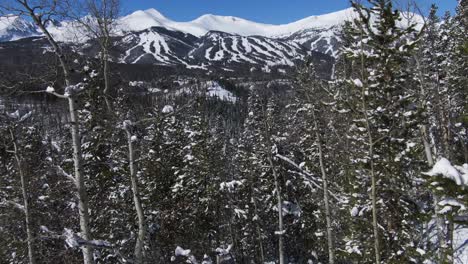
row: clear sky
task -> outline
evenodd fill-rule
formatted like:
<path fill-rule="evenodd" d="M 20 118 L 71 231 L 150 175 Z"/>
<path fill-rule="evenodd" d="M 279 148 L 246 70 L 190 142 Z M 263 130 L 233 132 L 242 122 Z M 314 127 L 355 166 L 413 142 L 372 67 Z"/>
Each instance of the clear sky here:
<path fill-rule="evenodd" d="M 151 8 L 155 8 L 168 18 L 177 21 L 187 21 L 192 20 L 204 14 L 210 14 L 230 16 L 235 16 L 258 22 L 274 24 L 279 24 L 291 22 L 310 16 L 322 14 L 344 9 L 349 7 L 349 0 L 122 0 L 123 6 L 123 13 L 128 14 L 136 10 L 142 10 Z M 423 11 L 427 11 L 432 3 L 436 3 L 439 7 L 441 15 L 447 10 L 453 11 L 457 3 L 457 0 L 416 0 Z M 395 0 L 395 2 L 402 3 L 409 0 Z"/>

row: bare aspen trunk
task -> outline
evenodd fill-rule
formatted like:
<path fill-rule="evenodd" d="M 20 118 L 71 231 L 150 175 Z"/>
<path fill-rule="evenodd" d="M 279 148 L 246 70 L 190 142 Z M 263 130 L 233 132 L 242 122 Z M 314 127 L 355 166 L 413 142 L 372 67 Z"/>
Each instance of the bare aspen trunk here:
<path fill-rule="evenodd" d="M 323 186 L 323 193 L 324 197 L 325 211 L 327 230 L 328 245 L 329 257 L 329 264 L 335 264 L 334 257 L 334 249 L 333 236 L 331 220 L 331 212 L 329 204 L 328 181 L 326 173 L 324 164 L 323 157 L 322 147 L 320 134 L 318 130 L 318 123 L 316 119 L 315 113 L 313 108 L 312 112 L 315 129 L 316 140 L 319 152 L 319 162 L 321 170 Z"/>
<path fill-rule="evenodd" d="M 14 153 L 15 159 L 17 164 L 20 177 L 22 194 L 25 217 L 26 231 L 27 236 L 28 258 L 30 264 L 34 264 L 36 263 L 34 255 L 32 230 L 31 223 L 31 219 L 29 207 L 29 199 L 27 191 L 26 181 L 25 177 L 21 158 L 18 149 L 15 136 L 12 130 L 10 130 L 10 133 L 13 144 L 14 149 Z"/>
<path fill-rule="evenodd" d="M 374 141 L 372 135 L 370 123 L 369 118 L 367 112 L 367 106 L 365 100 L 364 86 L 363 85 L 362 100 L 363 110 L 365 118 L 368 137 L 368 146 L 369 144 L 368 153 L 370 161 L 371 185 L 371 192 L 372 214 L 372 222 L 374 238 L 375 264 L 380 264 L 381 262 L 380 252 L 379 237 L 378 229 L 377 208 L 377 177 L 375 172 L 374 155 Z"/>
<path fill-rule="evenodd" d="M 362 109 L 365 120 L 368 138 L 368 142 L 369 146 L 368 151 L 370 161 L 371 169 L 371 191 L 372 213 L 372 222 L 374 238 L 375 263 L 380 264 L 381 262 L 380 252 L 379 237 L 378 229 L 377 210 L 377 206 L 376 202 L 377 198 L 376 183 L 377 181 L 374 166 L 374 156 L 373 152 L 374 142 L 372 135 L 370 122 L 367 110 L 366 96 L 365 85 L 362 85 L 361 93 Z M 364 58 L 364 54 L 362 51 L 361 56 L 361 78 L 363 82 L 365 79 Z M 361 32 L 361 40 L 360 42 L 361 46 L 361 50 L 364 50 L 363 46 L 363 42 L 362 31 Z"/>
<path fill-rule="evenodd" d="M 78 115 L 77 117 L 75 98 L 71 95 L 65 99 L 68 100 L 71 125 L 72 143 L 73 147 L 74 175 L 75 183 L 78 194 L 79 205 L 80 231 L 82 238 L 86 240 L 91 240 L 91 235 L 89 227 L 89 217 L 88 198 L 84 181 L 84 177 L 82 174 L 81 136 L 79 130 Z M 49 43 L 54 48 L 54 52 L 58 59 L 62 70 L 65 84 L 68 88 L 71 84 L 70 72 L 63 53 L 62 49 L 52 36 L 43 23 L 41 15 L 36 13 L 34 9 L 36 7 L 31 7 L 27 1 L 19 2 L 25 9 L 30 17 L 45 36 Z M 94 263 L 92 248 L 88 246 L 83 246 L 82 249 L 84 264 L 90 264 Z M 66 98 L 63 95 L 62 98 Z"/>
<path fill-rule="evenodd" d="M 447 251 L 448 246 L 445 234 L 444 233 L 445 227 L 445 223 L 444 216 L 439 214 L 440 208 L 438 204 L 440 200 L 437 194 L 433 194 L 435 216 L 438 244 L 439 242 L 439 249 L 437 253 L 438 260 L 442 263 L 447 263 L 448 256 Z M 429 132 L 426 125 L 424 124 L 420 126 L 421 137 L 423 142 L 427 163 L 431 168 L 434 164 L 433 153 L 431 149 L 431 144 L 429 141 Z M 419 59 L 416 55 L 414 57 L 418 71 L 418 75 L 420 83 L 420 93 L 423 99 L 426 95 L 426 89 L 427 85 L 424 78 Z M 437 113 L 440 117 L 442 114 L 439 106 Z M 440 101 L 439 96 L 436 96 L 439 103 Z M 437 95 L 439 89 L 437 84 Z M 445 146 L 442 150 L 446 151 Z M 438 148 L 435 147 L 435 153 Z M 437 76 L 437 80 L 440 78 Z"/>
<path fill-rule="evenodd" d="M 80 229 L 82 238 L 86 240 L 91 240 L 91 233 L 89 227 L 89 216 L 88 197 L 84 180 L 84 176 L 82 173 L 82 161 L 81 140 L 76 109 L 76 103 L 73 97 L 68 98 L 69 107 L 71 128 L 72 138 L 73 152 L 75 183 L 77 189 L 79 201 L 79 207 Z M 89 264 L 94 263 L 93 256 L 92 248 L 86 245 L 82 249 L 83 253 L 84 263 Z"/>
<path fill-rule="evenodd" d="M 110 82 L 109 77 L 109 63 L 108 61 L 109 57 L 107 49 L 104 49 L 103 52 L 104 53 L 103 58 L 103 69 L 104 83 L 104 87 L 103 94 L 107 109 L 108 109 L 109 113 L 113 113 L 113 109 L 112 104 L 109 99 Z"/>
<path fill-rule="evenodd" d="M 381 262 L 380 254 L 379 235 L 378 231 L 377 208 L 377 176 L 375 172 L 374 155 L 374 142 L 372 134 L 371 127 L 367 110 L 367 105 L 365 99 L 365 85 L 362 88 L 362 110 L 364 114 L 365 120 L 368 139 L 368 152 L 370 163 L 371 169 L 370 167 L 371 181 L 371 192 L 372 214 L 372 222 L 374 238 L 375 264 L 380 264 Z"/>
<path fill-rule="evenodd" d="M 127 135 L 128 147 L 128 153 L 130 173 L 131 185 L 132 190 L 135 209 L 137 213 L 138 221 L 138 226 L 139 228 L 134 252 L 135 262 L 137 264 L 143 264 L 144 246 L 144 242 L 146 234 L 145 222 L 145 218 L 142 206 L 139 195 L 137 180 L 135 165 L 135 159 L 134 150 L 131 131 L 130 131 L 129 127 L 124 127 Z"/>
<path fill-rule="evenodd" d="M 449 263 L 453 264 L 454 262 L 454 249 L 453 245 L 454 237 L 455 224 L 454 223 L 453 214 L 449 214 L 447 218 L 447 241 L 448 239 L 447 248 L 447 259 L 445 263 Z"/>
<path fill-rule="evenodd" d="M 437 254 L 438 256 L 438 260 L 445 264 L 447 257 L 445 252 L 448 247 L 446 239 L 444 233 L 445 227 L 444 220 L 443 216 L 438 213 L 440 211 L 440 207 L 438 204 L 440 199 L 437 194 L 433 194 L 434 205 L 437 234 L 438 241 L 439 245 L 439 249 Z M 428 164 L 431 168 L 434 164 L 434 161 L 432 153 L 430 144 L 427 138 L 427 129 L 424 124 L 421 128 L 421 135 L 425 150 L 425 153 Z"/>
<path fill-rule="evenodd" d="M 372 138 L 369 134 L 369 153 L 371 161 L 371 187 L 372 191 L 371 195 L 372 205 L 372 220 L 374 236 L 374 242 L 375 254 L 376 264 L 380 264 L 380 258 L 379 237 L 378 231 L 377 210 L 377 206 L 376 202 L 377 198 L 376 183 L 376 177 L 374 169 L 373 152 L 373 143 Z M 369 133 L 370 135 L 370 130 Z"/>
<path fill-rule="evenodd" d="M 434 165 L 434 161 L 431 149 L 431 146 L 427 138 L 427 127 L 426 125 L 422 125 L 421 128 L 421 135 L 425 151 L 426 158 L 428 163 L 428 165 L 432 167 Z"/>
<path fill-rule="evenodd" d="M 424 124 L 420 126 L 421 135 L 425 151 L 426 158 L 428 162 L 429 166 L 433 166 L 434 162 L 432 153 L 431 149 L 431 145 L 428 139 L 428 131 L 427 126 Z M 415 60 L 418 71 L 418 75 L 420 83 L 420 93 L 422 98 L 425 98 L 426 94 L 426 90 L 425 88 L 426 86 L 424 78 L 419 59 L 417 56 L 413 56 L 414 60 Z M 425 105 L 421 105 L 422 108 Z"/>
<path fill-rule="evenodd" d="M 283 218 L 282 205 L 281 188 L 279 182 L 278 176 L 275 168 L 270 153 L 268 159 L 274 176 L 275 186 L 277 198 L 278 214 L 278 228 L 279 226 L 278 234 L 279 238 L 278 239 L 279 260 L 279 264 L 284 264 L 284 233 L 285 231 L 283 227 Z"/>

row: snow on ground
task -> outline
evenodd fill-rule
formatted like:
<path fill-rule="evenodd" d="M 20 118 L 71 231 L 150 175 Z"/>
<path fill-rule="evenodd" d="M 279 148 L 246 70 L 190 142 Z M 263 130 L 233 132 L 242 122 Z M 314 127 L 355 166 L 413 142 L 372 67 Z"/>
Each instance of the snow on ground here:
<path fill-rule="evenodd" d="M 207 88 L 207 96 L 213 97 L 217 97 L 222 100 L 234 103 L 237 101 L 237 97 L 232 93 L 225 89 L 217 82 L 213 81 L 208 81 L 210 82 L 207 82 L 208 87 Z"/>
<path fill-rule="evenodd" d="M 236 103 L 238 99 L 233 93 L 227 90 L 223 87 L 216 81 L 207 81 L 201 85 L 201 89 L 206 89 L 206 96 L 211 97 L 215 97 L 220 100 L 229 102 Z M 174 82 L 181 86 L 172 93 L 177 96 L 184 94 L 189 94 L 196 93 L 197 89 L 188 84 L 187 81 L 179 81 Z M 150 93 L 156 93 L 163 92 L 161 89 L 152 87 L 150 83 L 148 83 L 141 81 L 130 81 L 129 84 L 130 87 L 135 87 L 144 88 Z"/>
<path fill-rule="evenodd" d="M 455 264 L 464 264 L 468 263 L 468 227 L 467 227 L 462 228 L 460 227 L 455 230 L 454 237 L 455 260 Z"/>

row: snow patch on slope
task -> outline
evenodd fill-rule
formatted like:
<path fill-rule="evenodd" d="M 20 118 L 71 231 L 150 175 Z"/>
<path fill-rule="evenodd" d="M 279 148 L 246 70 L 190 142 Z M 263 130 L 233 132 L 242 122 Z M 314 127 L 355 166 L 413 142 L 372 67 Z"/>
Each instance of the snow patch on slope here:
<path fill-rule="evenodd" d="M 226 101 L 234 103 L 237 101 L 237 97 L 232 93 L 225 89 L 217 82 L 213 81 L 209 81 L 208 83 L 207 81 L 207 96 L 212 97 L 216 97 L 224 101 Z"/>

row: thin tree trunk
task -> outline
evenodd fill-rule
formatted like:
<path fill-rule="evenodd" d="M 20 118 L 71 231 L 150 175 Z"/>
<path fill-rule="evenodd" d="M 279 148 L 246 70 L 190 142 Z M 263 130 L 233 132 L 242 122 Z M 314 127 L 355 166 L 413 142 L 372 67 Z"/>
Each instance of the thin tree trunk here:
<path fill-rule="evenodd" d="M 368 131 L 368 141 L 369 147 L 368 151 L 370 161 L 371 185 L 371 192 L 372 214 L 372 222 L 374 238 L 374 242 L 375 258 L 376 264 L 381 264 L 380 257 L 379 235 L 378 231 L 377 208 L 377 197 L 376 182 L 377 182 L 374 165 L 374 151 L 373 147 L 374 143 L 373 138 L 371 134 L 371 130 L 369 119 L 367 115 L 367 111 L 364 100 L 363 98 L 363 106 L 365 114 L 367 133 Z"/>
<path fill-rule="evenodd" d="M 334 257 L 334 248 L 332 227 L 331 220 L 331 213 L 329 204 L 328 181 L 325 169 L 323 158 L 322 146 L 321 141 L 321 137 L 319 131 L 318 123 L 316 119 L 315 112 L 313 108 L 312 113 L 315 129 L 316 142 L 318 147 L 319 153 L 319 161 L 321 170 L 323 186 L 323 193 L 324 197 L 325 211 L 327 231 L 328 244 L 329 258 L 329 264 L 335 264 Z"/>
<path fill-rule="evenodd" d="M 462 141 L 461 139 L 460 144 L 462 144 L 462 146 L 464 154 L 464 162 L 467 163 L 468 163 L 468 145 L 464 142 L 466 141 Z"/>
<path fill-rule="evenodd" d="M 284 233 L 285 231 L 283 227 L 283 218 L 282 205 L 281 188 L 280 186 L 278 176 L 271 156 L 270 153 L 268 159 L 274 176 L 276 193 L 277 197 L 278 217 L 278 223 L 279 231 L 278 236 L 279 236 L 278 240 L 279 260 L 279 264 L 284 264 Z"/>
<path fill-rule="evenodd" d="M 10 133 L 13 144 L 14 149 L 14 153 L 15 159 L 17 164 L 20 177 L 22 194 L 23 198 L 23 203 L 25 216 L 26 228 L 27 237 L 28 257 L 30 264 L 34 264 L 36 263 L 34 255 L 33 242 L 32 228 L 31 223 L 31 218 L 29 208 L 29 199 L 27 191 L 26 181 L 23 169 L 21 158 L 18 152 L 18 148 L 17 146 L 16 139 L 12 130 L 10 130 Z"/>
<path fill-rule="evenodd" d="M 435 216 L 438 244 L 439 242 L 439 249 L 437 253 L 438 259 L 441 263 L 447 263 L 447 254 L 446 250 L 448 247 L 445 235 L 444 236 L 445 225 L 444 216 L 439 214 L 440 208 L 439 204 L 440 199 L 438 195 L 434 193 L 433 197 Z M 424 124 L 421 128 L 421 135 L 425 149 L 426 158 L 429 166 L 433 168 L 434 161 L 429 141 L 427 139 L 427 129 Z"/>
<path fill-rule="evenodd" d="M 426 158 L 429 166 L 431 167 L 434 165 L 434 161 L 431 149 L 431 145 L 428 140 L 427 137 L 427 127 L 426 125 L 422 125 L 420 131 L 421 129 L 421 135 L 424 147 Z"/>
<path fill-rule="evenodd" d="M 145 222 L 145 218 L 142 206 L 139 195 L 137 180 L 135 165 L 135 159 L 133 143 L 130 128 L 126 126 L 125 129 L 127 135 L 128 149 L 129 166 L 130 170 L 131 188 L 132 188 L 134 204 L 138 219 L 138 234 L 135 246 L 134 255 L 136 264 L 143 264 L 144 246 L 144 242 L 146 234 Z"/>
<path fill-rule="evenodd" d="M 421 125 L 420 130 L 423 143 L 425 151 L 426 158 L 428 163 L 431 168 L 434 164 L 434 162 L 432 153 L 431 149 L 431 145 L 428 139 L 428 131 L 427 126 L 423 120 L 423 125 Z M 419 58 L 417 56 L 413 56 L 414 60 L 415 60 L 418 71 L 418 75 L 420 83 L 420 89 L 421 103 L 420 108 L 424 108 L 426 94 L 426 90 L 425 88 L 427 87 L 425 81 L 421 67 Z"/>
<path fill-rule="evenodd" d="M 437 194 L 434 193 L 433 195 L 436 227 L 438 243 L 439 243 L 439 249 L 437 253 L 438 260 L 442 263 L 447 263 L 447 249 L 448 247 L 445 235 L 444 236 L 445 224 L 444 217 L 438 213 L 440 211 L 440 207 L 438 204 L 440 199 Z M 434 166 L 434 161 L 433 154 L 431 148 L 431 144 L 428 139 L 429 137 L 427 126 L 424 123 L 420 128 L 421 136 L 423 143 L 427 162 L 430 168 Z M 426 95 L 426 89 L 427 85 L 424 78 L 419 59 L 416 55 L 414 57 L 418 71 L 418 73 L 420 84 L 420 92 L 422 99 L 423 103 Z M 436 95 L 438 102 L 440 102 L 440 98 Z M 437 112 L 440 116 L 440 106 Z M 437 91 L 438 89 L 438 83 L 437 85 Z M 425 107 L 422 104 L 421 107 Z"/>
<path fill-rule="evenodd" d="M 377 206 L 376 202 L 377 198 L 376 183 L 376 176 L 374 166 L 374 156 L 373 151 L 374 143 L 371 130 L 371 127 L 367 110 L 365 85 L 362 85 L 361 93 L 362 107 L 363 114 L 364 114 L 368 138 L 369 149 L 368 149 L 371 168 L 371 191 L 372 213 L 372 222 L 374 238 L 374 242 L 375 260 L 376 264 L 380 264 L 381 262 L 379 240 L 378 228 L 377 213 Z M 361 55 L 361 79 L 363 83 L 365 77 L 364 72 L 365 72 L 364 65 L 364 53 L 362 52 Z M 363 46 L 363 42 L 362 31 L 361 34 L 361 40 L 360 42 L 361 46 L 361 50 L 364 50 Z"/>
<path fill-rule="evenodd" d="M 113 109 L 112 104 L 109 99 L 110 82 L 109 77 L 109 60 L 108 62 L 109 57 L 107 48 L 103 48 L 103 52 L 104 54 L 102 60 L 103 58 L 103 69 L 104 83 L 104 87 L 103 94 L 107 109 L 109 113 L 113 113 Z"/>
<path fill-rule="evenodd" d="M 378 232 L 377 211 L 377 206 L 376 202 L 377 198 L 376 183 L 376 177 L 374 168 L 373 151 L 373 143 L 372 136 L 369 134 L 372 132 L 368 131 L 369 137 L 369 152 L 371 168 L 371 187 L 372 191 L 371 195 L 372 205 L 372 221 L 374 236 L 374 240 L 375 256 L 376 264 L 380 264 L 380 257 L 379 236 Z"/>
<path fill-rule="evenodd" d="M 80 229 L 82 238 L 88 241 L 91 240 L 91 233 L 89 227 L 89 216 L 88 197 L 84 180 L 84 176 L 82 173 L 82 160 L 81 141 L 81 137 L 79 131 L 78 121 L 76 109 L 76 103 L 73 97 L 68 98 L 70 116 L 71 130 L 72 136 L 73 154 L 75 178 L 75 184 L 77 189 L 79 201 L 79 206 Z M 91 247 L 85 245 L 82 250 L 83 252 L 84 263 L 89 264 L 94 263 L 93 256 L 93 251 Z"/>
<path fill-rule="evenodd" d="M 453 264 L 454 262 L 454 248 L 453 244 L 454 238 L 454 232 L 455 226 L 453 216 L 453 214 L 449 214 L 447 218 L 447 237 L 448 241 L 447 246 L 447 262 L 443 262 Z"/>
<path fill-rule="evenodd" d="M 78 194 L 79 206 L 80 232 L 83 239 L 87 240 L 91 240 L 91 234 L 89 228 L 89 218 L 88 199 L 86 189 L 84 182 L 84 178 L 82 174 L 81 136 L 79 131 L 78 120 L 76 110 L 75 99 L 71 95 L 67 98 L 69 105 L 69 111 L 71 124 L 71 128 L 73 151 L 74 168 L 75 174 L 74 176 Z M 29 6 L 28 2 L 25 1 L 21 3 L 28 12 L 28 14 L 46 37 L 49 43 L 51 44 L 58 59 L 64 76 L 65 84 L 68 88 L 71 84 L 69 70 L 68 66 L 65 60 L 65 57 L 61 48 L 46 28 L 43 23 L 40 16 L 35 13 L 33 9 Z M 83 246 L 82 249 L 84 264 L 90 264 L 94 263 L 92 249 L 88 246 Z"/>
<path fill-rule="evenodd" d="M 365 99 L 365 85 L 362 88 L 362 102 L 363 112 L 365 119 L 367 133 L 368 139 L 368 146 L 369 144 L 368 152 L 370 163 L 371 169 L 370 167 L 371 179 L 371 192 L 372 214 L 372 224 L 373 228 L 374 240 L 375 260 L 376 264 L 380 264 L 381 262 L 379 240 L 378 226 L 377 213 L 377 189 L 376 191 L 377 185 L 377 177 L 375 172 L 374 155 L 374 141 L 372 135 L 371 127 L 369 117 L 367 113 L 367 105 Z"/>

